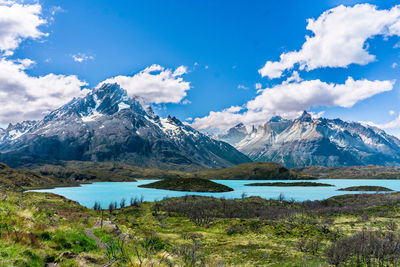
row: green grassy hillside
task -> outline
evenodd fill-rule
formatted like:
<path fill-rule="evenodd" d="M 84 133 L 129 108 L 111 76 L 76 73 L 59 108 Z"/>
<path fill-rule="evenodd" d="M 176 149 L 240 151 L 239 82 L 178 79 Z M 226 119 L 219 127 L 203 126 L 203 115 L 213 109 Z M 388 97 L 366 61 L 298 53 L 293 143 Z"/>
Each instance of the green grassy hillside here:
<path fill-rule="evenodd" d="M 396 244 L 400 243 L 399 227 L 400 193 L 337 196 L 324 201 L 315 201 L 300 203 L 284 200 L 267 200 L 255 197 L 231 200 L 194 196 L 167 199 L 152 203 L 136 203 L 127 207 L 108 210 L 91 210 L 81 206 L 77 203 L 52 194 L 0 191 L 0 266 L 61 266 L 247 266 L 369 266 L 400 266 L 400 248 Z"/>
<path fill-rule="evenodd" d="M 386 166 L 380 166 L 371 165 L 367 166 L 354 166 L 332 167 L 326 167 L 314 166 L 299 168 L 292 169 L 294 172 L 310 175 L 315 177 L 319 179 L 364 179 L 400 179 L 400 167 Z"/>
<path fill-rule="evenodd" d="M 208 169 L 196 172 L 167 171 L 156 169 L 148 169 L 122 164 L 110 162 L 92 162 L 70 161 L 66 161 L 59 165 L 37 165 L 25 166 L 40 176 L 45 176 L 62 183 L 71 183 L 73 184 L 85 182 L 104 181 L 136 181 L 136 179 L 159 179 L 182 178 L 224 179 L 262 180 L 275 179 L 289 180 L 304 179 L 314 179 L 310 175 L 304 174 L 299 174 L 286 168 L 279 164 L 268 162 L 262 162 L 249 163 L 221 169 Z"/>
<path fill-rule="evenodd" d="M 40 175 L 32 171 L 20 169 L 14 169 L 7 166 L 6 164 L 0 163 L 0 189 L 24 190 L 22 189 L 27 188 L 46 186 L 53 186 L 63 184 L 58 181 L 52 178 Z"/>
<path fill-rule="evenodd" d="M 295 172 L 290 170 L 283 166 L 277 163 L 269 162 L 255 162 L 251 163 L 246 163 L 231 167 L 220 169 L 209 169 L 194 173 L 195 178 L 196 177 L 208 179 L 220 179 L 253 180 L 265 180 L 280 179 L 285 180 L 308 179 L 313 179 L 312 175 L 304 174 L 299 174 Z"/>
<path fill-rule="evenodd" d="M 42 175 L 49 176 L 58 179 L 70 179 L 80 181 L 136 181 L 136 178 L 147 179 L 155 179 L 176 178 L 186 176 L 186 173 L 178 171 L 168 171 L 156 169 L 148 169 L 122 164 L 111 162 L 93 162 L 71 161 L 65 161 L 60 165 L 40 165 L 26 166 L 34 171 Z"/>

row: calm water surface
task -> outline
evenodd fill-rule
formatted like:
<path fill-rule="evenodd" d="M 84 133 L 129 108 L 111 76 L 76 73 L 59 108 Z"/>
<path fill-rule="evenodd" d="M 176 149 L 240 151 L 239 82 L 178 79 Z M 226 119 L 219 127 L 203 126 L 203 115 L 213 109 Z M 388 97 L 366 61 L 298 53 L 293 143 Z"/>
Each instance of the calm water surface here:
<path fill-rule="evenodd" d="M 288 199 L 293 199 L 297 201 L 314 200 L 322 200 L 336 195 L 340 195 L 353 192 L 336 191 L 337 189 L 351 186 L 368 185 L 383 186 L 391 189 L 395 191 L 400 191 L 400 180 L 374 180 L 340 179 L 324 179 L 320 180 L 301 180 L 303 181 L 318 182 L 336 185 L 333 187 L 281 187 L 246 186 L 244 185 L 249 183 L 274 182 L 289 182 L 291 181 L 273 180 L 264 181 L 262 180 L 215 180 L 213 181 L 229 186 L 235 190 L 231 192 L 219 193 L 205 193 L 183 192 L 166 190 L 142 188 L 138 187 L 138 185 L 150 183 L 157 180 L 138 180 L 138 182 L 98 182 L 90 184 L 84 184 L 78 187 L 63 187 L 51 189 L 31 190 L 37 192 L 49 192 L 57 194 L 78 202 L 87 207 L 92 208 L 95 201 L 100 201 L 102 208 L 107 208 L 110 202 L 115 201 L 119 202 L 122 198 L 126 199 L 128 204 L 131 197 L 136 198 L 143 196 L 145 201 L 155 201 L 160 200 L 166 197 L 175 197 L 187 195 L 196 195 L 220 197 L 231 198 L 240 198 L 244 192 L 248 196 L 259 196 L 267 199 L 272 198 L 276 198 L 282 193 Z"/>

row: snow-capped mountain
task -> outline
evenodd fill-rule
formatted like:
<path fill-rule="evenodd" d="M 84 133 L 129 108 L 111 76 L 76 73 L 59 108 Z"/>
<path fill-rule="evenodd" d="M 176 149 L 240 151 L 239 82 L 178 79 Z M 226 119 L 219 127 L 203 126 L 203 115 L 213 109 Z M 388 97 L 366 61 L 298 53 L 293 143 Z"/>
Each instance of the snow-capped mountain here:
<path fill-rule="evenodd" d="M 0 143 L 14 140 L 26 133 L 36 124 L 36 121 L 24 121 L 20 123 L 12 124 L 10 123 L 6 129 L 4 129 L 0 128 Z"/>
<path fill-rule="evenodd" d="M 242 123 L 240 123 L 235 126 L 231 128 L 224 134 L 218 136 L 218 138 L 227 142 L 231 144 L 231 145 L 235 145 L 247 136 L 247 131 L 245 125 Z"/>
<path fill-rule="evenodd" d="M 250 161 L 250 159 L 225 142 L 215 140 L 184 124 L 174 117 L 162 118 L 154 114 L 150 106 L 146 108 L 138 99 L 128 97 L 126 91 L 122 89 L 116 84 L 104 84 L 84 97 L 75 99 L 44 117 L 41 121 L 10 126 L 0 133 L 0 160 L 12 166 L 27 163 L 34 163 L 53 162 L 59 160 L 106 161 L 118 161 L 144 167 L 172 168 L 181 169 L 209 167 L 224 167 Z"/>
<path fill-rule="evenodd" d="M 229 142 L 242 152 L 255 161 L 273 161 L 283 164 L 288 167 L 300 167 L 314 165 L 327 166 L 372 165 L 400 165 L 400 140 L 393 136 L 386 134 L 382 129 L 356 122 L 349 122 L 338 119 L 314 118 L 305 111 L 300 117 L 294 120 L 284 119 L 278 116 L 274 117 L 263 125 L 253 129 L 238 141 L 237 126 L 228 131 L 226 135 L 220 136 L 220 139 Z"/>

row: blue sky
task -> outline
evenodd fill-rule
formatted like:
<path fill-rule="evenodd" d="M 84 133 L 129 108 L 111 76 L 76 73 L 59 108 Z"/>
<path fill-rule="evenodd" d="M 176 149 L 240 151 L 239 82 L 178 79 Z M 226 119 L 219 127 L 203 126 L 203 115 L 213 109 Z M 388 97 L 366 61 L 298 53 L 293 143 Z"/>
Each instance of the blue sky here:
<path fill-rule="evenodd" d="M 69 76 L 76 75 L 74 83 L 81 85 L 78 80 L 87 83 L 86 87 L 93 87 L 105 80 L 119 75 L 133 76 L 155 63 L 172 71 L 181 66 L 186 66 L 186 73 L 178 76 L 191 85 L 184 91 L 187 95 L 178 103 L 152 103 L 161 116 L 174 115 L 183 121 L 189 118 L 200 118 L 194 125 L 203 130 L 221 129 L 237 122 L 241 117 L 236 115 L 247 111 L 246 107 L 239 111 L 223 113 L 212 122 L 210 111 L 217 113 L 231 107 L 243 107 L 258 96 L 256 84 L 261 84 L 261 89 L 267 90 L 281 84 L 296 71 L 303 81 L 320 80 L 325 83 L 344 84 L 350 75 L 354 80 L 383 81 L 392 81 L 392 87 L 379 91 L 385 84 L 378 84 L 372 96 L 359 100 L 347 107 L 332 100 L 321 101 L 313 100 L 307 109 L 316 114 L 323 112 L 323 117 L 370 122 L 382 126 L 389 132 L 399 135 L 400 123 L 396 124 L 396 119 L 399 114 L 399 83 L 398 78 L 400 71 L 400 48 L 395 48 L 400 39 L 396 34 L 375 34 L 366 40 L 364 47 L 376 59 L 364 64 L 349 64 L 343 67 L 319 67 L 311 70 L 296 68 L 288 70 L 285 76 L 274 78 L 258 73 L 268 61 L 277 62 L 281 54 L 300 50 L 307 35 L 314 36 L 307 28 L 309 18 L 317 19 L 323 12 L 341 5 L 351 8 L 360 3 L 376 5 L 378 10 L 389 10 L 396 5 L 396 1 L 187 1 L 119 1 L 87 0 L 77 1 L 44 0 L 20 2 L 16 4 L 37 5 L 42 8 L 36 15 L 47 21 L 36 27 L 45 35 L 23 37 L 17 47 L 8 49 L 12 54 L 2 56 L 4 60 L 15 62 L 20 59 L 29 59 L 35 62 L 22 70 L 30 77 L 43 77 L 50 74 Z M 44 113 L 35 113 L 35 117 L 22 114 L 14 116 L 9 107 L 4 107 L 1 123 L 14 122 L 24 118 L 33 119 Z M 255 114 L 259 120 L 244 118 L 250 124 L 267 120 L 272 110 L 262 108 L 263 112 Z M 282 109 L 290 118 L 304 106 L 300 105 L 292 110 Z M 225 120 L 229 123 L 218 126 L 215 121 Z M 72 98 L 76 92 L 71 89 Z M 69 98 L 65 94 L 61 100 Z M 30 105 L 28 100 L 24 105 Z"/>

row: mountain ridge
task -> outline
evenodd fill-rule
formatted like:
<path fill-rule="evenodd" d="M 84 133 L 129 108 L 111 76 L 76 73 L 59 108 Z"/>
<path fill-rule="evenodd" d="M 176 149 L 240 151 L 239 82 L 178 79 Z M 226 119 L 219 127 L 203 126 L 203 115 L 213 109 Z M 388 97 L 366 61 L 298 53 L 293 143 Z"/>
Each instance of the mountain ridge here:
<path fill-rule="evenodd" d="M 148 167 L 166 169 L 198 169 L 214 167 L 226 167 L 252 161 L 227 143 L 215 140 L 184 124 L 174 117 L 162 118 L 154 114 L 151 107 L 145 107 L 139 99 L 128 97 L 126 91 L 115 84 L 105 84 L 100 87 L 94 89 L 84 97 L 75 98 L 68 103 L 46 115 L 43 119 L 32 124 L 15 138 L 4 138 L 0 143 L 0 160 L 14 167 L 21 165 L 40 162 L 55 163 L 62 160 L 97 161 L 116 161 L 143 167 Z M 3 130 L 2 137 L 10 136 L 9 132 Z"/>
<path fill-rule="evenodd" d="M 328 167 L 340 166 L 369 165 L 400 166 L 400 140 L 376 127 L 357 122 L 345 121 L 338 119 L 312 118 L 311 114 L 304 111 L 302 115 L 296 119 L 285 119 L 279 116 L 273 117 L 263 125 L 253 129 L 242 138 L 232 143 L 232 133 L 237 134 L 234 127 L 224 135 L 220 135 L 219 139 L 228 142 L 255 161 L 274 161 L 291 168 L 317 165 Z"/>

